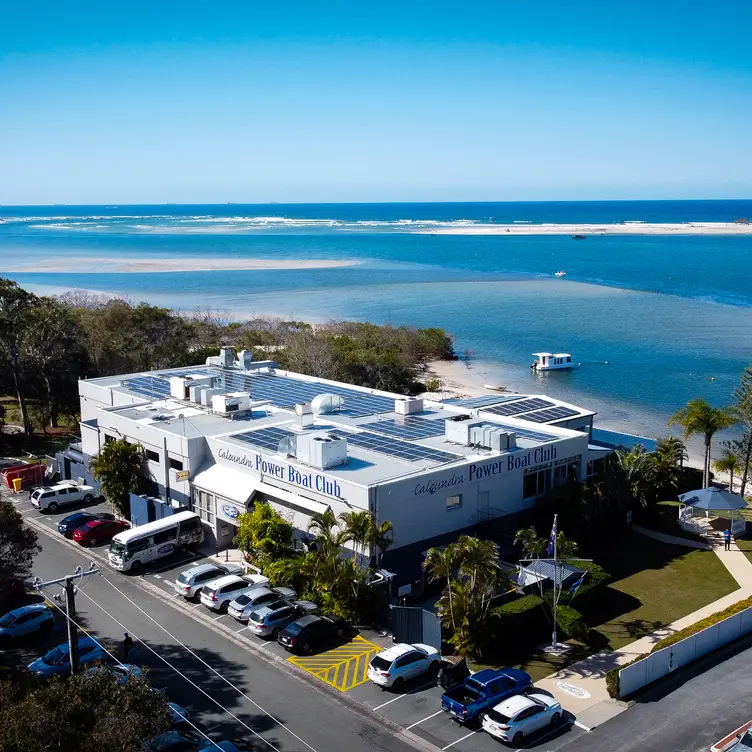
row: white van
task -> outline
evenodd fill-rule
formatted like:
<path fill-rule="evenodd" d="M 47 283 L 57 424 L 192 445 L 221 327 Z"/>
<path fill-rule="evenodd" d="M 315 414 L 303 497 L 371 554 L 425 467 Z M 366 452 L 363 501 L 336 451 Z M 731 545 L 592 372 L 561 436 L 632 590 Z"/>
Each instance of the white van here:
<path fill-rule="evenodd" d="M 170 555 L 177 549 L 183 546 L 200 543 L 203 539 L 203 528 L 200 518 L 196 513 L 186 511 L 127 530 L 114 536 L 110 545 L 108 560 L 111 566 L 120 571 L 138 571 L 143 565 Z"/>
<path fill-rule="evenodd" d="M 46 486 L 35 489 L 30 496 L 31 504 L 40 510 L 55 513 L 60 506 L 82 502 L 89 504 L 95 500 L 95 491 L 93 487 L 88 485 L 80 485 L 74 482 L 64 482 L 51 486 Z"/>

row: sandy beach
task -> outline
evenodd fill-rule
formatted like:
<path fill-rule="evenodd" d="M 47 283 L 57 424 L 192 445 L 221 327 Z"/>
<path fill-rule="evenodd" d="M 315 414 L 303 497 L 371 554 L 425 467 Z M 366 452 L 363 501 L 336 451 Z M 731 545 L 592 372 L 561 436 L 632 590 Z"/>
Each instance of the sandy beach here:
<path fill-rule="evenodd" d="M 610 224 L 538 224 L 531 223 L 499 224 L 483 224 L 465 225 L 427 230 L 416 230 L 420 234 L 447 235 L 612 235 L 752 235 L 752 223 L 722 222 L 699 222 L 666 224 L 635 222 L 625 222 Z"/>
<path fill-rule="evenodd" d="M 298 259 L 219 258 L 186 258 L 118 259 L 110 257 L 80 257 L 50 258 L 31 262 L 6 265 L 2 272 L 64 273 L 76 268 L 85 269 L 87 273 L 185 272 L 251 270 L 284 270 L 332 268 L 353 266 L 360 263 L 356 260 Z"/>

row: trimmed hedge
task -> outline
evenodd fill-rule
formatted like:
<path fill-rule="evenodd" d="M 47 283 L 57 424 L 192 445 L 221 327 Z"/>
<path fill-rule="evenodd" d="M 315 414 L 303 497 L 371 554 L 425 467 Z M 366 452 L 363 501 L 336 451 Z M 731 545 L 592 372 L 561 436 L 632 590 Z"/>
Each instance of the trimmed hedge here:
<path fill-rule="evenodd" d="M 568 563 L 577 568 L 589 572 L 583 583 L 579 588 L 571 601 L 577 604 L 578 609 L 582 611 L 590 602 L 595 594 L 602 588 L 609 584 L 612 580 L 611 575 L 602 567 L 592 561 L 574 560 Z"/>
<path fill-rule="evenodd" d="M 751 607 L 752 607 L 752 596 L 734 604 L 721 611 L 714 614 L 668 636 L 656 643 L 651 651 L 651 653 L 676 643 L 719 622 Z"/>
<path fill-rule="evenodd" d="M 642 654 L 625 664 L 612 668 L 607 672 L 605 677 L 607 690 L 610 697 L 614 699 L 619 699 L 619 671 L 629 666 L 646 657 L 649 654 Z"/>
<path fill-rule="evenodd" d="M 507 638 L 513 638 L 517 644 L 528 646 L 537 644 L 545 639 L 547 633 L 550 629 L 549 623 L 544 614 L 541 597 L 530 594 L 499 606 L 493 609 L 494 627 L 503 641 Z"/>
<path fill-rule="evenodd" d="M 561 604 L 557 606 L 556 615 L 557 626 L 568 637 L 582 641 L 586 641 L 588 634 L 588 628 L 583 619 L 581 613 L 577 610 L 569 606 Z"/>

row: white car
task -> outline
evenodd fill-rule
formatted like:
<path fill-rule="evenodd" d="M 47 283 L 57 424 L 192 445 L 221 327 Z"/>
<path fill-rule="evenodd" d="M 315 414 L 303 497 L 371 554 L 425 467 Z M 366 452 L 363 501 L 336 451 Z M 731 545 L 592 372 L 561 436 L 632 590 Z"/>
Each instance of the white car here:
<path fill-rule="evenodd" d="M 46 486 L 35 489 L 31 494 L 30 499 L 33 506 L 43 511 L 56 512 L 60 506 L 81 502 L 89 504 L 95 501 L 95 489 L 88 485 L 80 485 L 74 482 L 69 481 L 50 486 Z"/>
<path fill-rule="evenodd" d="M 233 574 L 242 575 L 242 566 L 231 564 L 222 565 L 211 563 L 205 563 L 190 568 L 180 573 L 173 585 L 176 592 L 181 596 L 187 599 L 196 599 L 205 583 L 215 580 L 224 575 Z"/>
<path fill-rule="evenodd" d="M 227 610 L 227 614 L 239 621 L 244 622 L 248 621 L 252 612 L 262 605 L 281 600 L 292 600 L 296 598 L 297 594 L 294 590 L 285 587 L 273 588 L 264 587 L 262 586 L 248 592 L 240 595 L 231 602 Z"/>
<path fill-rule="evenodd" d="M 200 594 L 200 603 L 215 611 L 225 611 L 231 602 L 239 596 L 258 588 L 269 584 L 269 579 L 260 575 L 247 575 L 243 576 L 233 575 L 225 575 L 203 585 Z"/>
<path fill-rule="evenodd" d="M 435 648 L 425 644 L 411 644 L 398 643 L 381 652 L 370 661 L 367 672 L 368 678 L 376 684 L 382 687 L 399 689 L 406 681 L 427 673 L 438 671 L 440 663 L 439 651 Z"/>
<path fill-rule="evenodd" d="M 482 721 L 482 728 L 488 733 L 497 739 L 518 746 L 522 744 L 524 738 L 541 729 L 548 726 L 555 727 L 562 718 L 562 711 L 560 703 L 550 696 L 542 693 L 532 693 L 525 695 L 515 695 L 498 704 L 484 715 Z"/>

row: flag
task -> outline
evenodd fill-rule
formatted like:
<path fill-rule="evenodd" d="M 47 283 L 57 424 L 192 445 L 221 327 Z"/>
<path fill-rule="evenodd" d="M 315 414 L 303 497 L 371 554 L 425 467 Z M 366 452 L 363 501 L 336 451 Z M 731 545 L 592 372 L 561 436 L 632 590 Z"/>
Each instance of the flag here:
<path fill-rule="evenodd" d="M 555 548 L 555 544 L 557 533 L 557 515 L 555 515 L 551 532 L 548 544 L 547 553 L 549 557 L 553 556 Z"/>
<path fill-rule="evenodd" d="M 575 596 L 576 592 L 583 582 L 587 574 L 586 570 L 577 581 L 571 585 L 568 592 L 571 596 Z"/>

